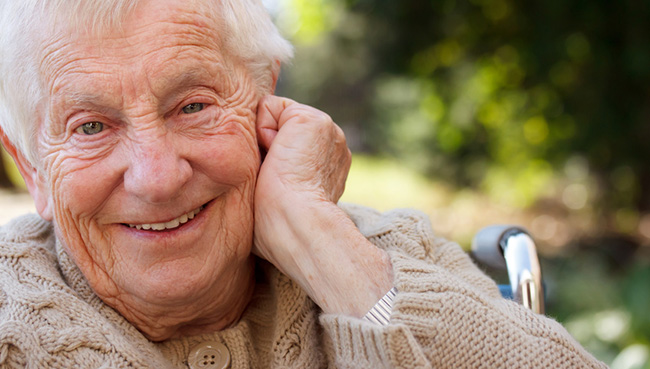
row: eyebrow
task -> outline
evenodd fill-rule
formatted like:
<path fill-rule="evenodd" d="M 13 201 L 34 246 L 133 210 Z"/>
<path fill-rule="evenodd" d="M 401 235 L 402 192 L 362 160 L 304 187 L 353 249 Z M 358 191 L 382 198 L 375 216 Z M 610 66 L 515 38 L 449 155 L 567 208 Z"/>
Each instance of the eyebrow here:
<path fill-rule="evenodd" d="M 76 105 L 95 105 L 97 101 L 103 100 L 103 97 L 99 94 L 94 93 L 78 92 L 74 92 L 66 95 L 66 104 L 70 106 L 70 102 Z"/>
<path fill-rule="evenodd" d="M 154 91 L 159 93 L 162 96 L 168 96 L 172 95 L 174 91 L 187 87 L 200 86 L 206 86 L 206 81 L 213 80 L 208 85 L 218 87 L 220 83 L 216 80 L 224 80 L 225 74 L 221 65 L 213 67 L 212 70 L 202 63 L 197 64 L 199 65 L 193 65 L 186 68 L 181 73 L 172 75 L 164 80 L 164 86 L 160 86 L 158 81 L 152 85 Z"/>
<path fill-rule="evenodd" d="M 86 92 L 66 92 L 62 98 L 62 106 L 64 111 L 75 108 L 97 110 L 104 113 L 115 113 L 120 109 L 113 108 L 114 104 L 110 103 L 106 97 L 106 96 L 98 93 Z"/>
<path fill-rule="evenodd" d="M 162 104 L 171 96 L 176 96 L 191 88 L 198 86 L 209 86 L 218 90 L 219 82 L 206 83 L 206 80 L 220 79 L 225 73 L 218 73 L 218 77 L 204 68 L 198 67 L 192 67 L 179 74 L 172 75 L 166 78 L 158 78 L 152 85 L 152 89 L 156 96 L 160 96 Z M 67 91 L 64 96 L 64 103 L 66 107 L 79 106 L 86 106 L 95 109 L 99 108 L 102 110 L 116 110 L 108 107 L 115 105 L 115 101 L 109 101 L 116 96 L 111 96 L 104 93 L 100 93 L 84 91 Z M 101 88 L 98 84 L 97 89 Z"/>

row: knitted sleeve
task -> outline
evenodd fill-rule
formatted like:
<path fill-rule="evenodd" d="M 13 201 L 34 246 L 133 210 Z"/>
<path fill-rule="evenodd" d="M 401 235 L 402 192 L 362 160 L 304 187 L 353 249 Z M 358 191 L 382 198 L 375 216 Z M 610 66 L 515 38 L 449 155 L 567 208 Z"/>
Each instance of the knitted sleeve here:
<path fill-rule="evenodd" d="M 360 207 L 342 206 L 369 240 L 389 253 L 393 266 L 396 286 L 399 291 L 394 300 L 390 324 L 382 327 L 360 319 L 339 315 L 322 315 L 320 319 L 325 330 L 328 355 L 336 367 L 345 368 L 607 368 L 582 348 L 559 323 L 547 317 L 533 313 L 514 302 L 502 298 L 495 283 L 478 269 L 464 251 L 456 244 L 434 236 L 428 218 L 423 214 L 410 210 L 397 210 L 382 214 Z"/>

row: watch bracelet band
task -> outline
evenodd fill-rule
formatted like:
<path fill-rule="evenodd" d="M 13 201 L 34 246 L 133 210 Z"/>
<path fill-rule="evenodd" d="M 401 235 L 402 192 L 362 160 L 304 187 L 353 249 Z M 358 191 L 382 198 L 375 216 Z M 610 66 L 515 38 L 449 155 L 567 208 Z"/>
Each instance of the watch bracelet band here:
<path fill-rule="evenodd" d="M 390 321 L 390 317 L 392 310 L 392 303 L 397 291 L 396 287 L 393 287 L 381 298 L 363 318 L 364 319 L 379 325 L 388 325 Z"/>

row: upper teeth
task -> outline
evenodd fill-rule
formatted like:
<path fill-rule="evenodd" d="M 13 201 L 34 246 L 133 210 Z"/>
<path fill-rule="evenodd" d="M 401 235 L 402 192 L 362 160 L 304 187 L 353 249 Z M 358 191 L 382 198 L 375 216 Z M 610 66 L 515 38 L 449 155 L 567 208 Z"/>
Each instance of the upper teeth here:
<path fill-rule="evenodd" d="M 143 229 L 146 230 L 155 230 L 157 231 L 176 228 L 194 218 L 203 208 L 203 206 L 200 207 L 180 216 L 180 217 L 167 222 L 162 223 L 142 224 L 128 224 L 129 227 L 138 229 L 139 230 Z"/>

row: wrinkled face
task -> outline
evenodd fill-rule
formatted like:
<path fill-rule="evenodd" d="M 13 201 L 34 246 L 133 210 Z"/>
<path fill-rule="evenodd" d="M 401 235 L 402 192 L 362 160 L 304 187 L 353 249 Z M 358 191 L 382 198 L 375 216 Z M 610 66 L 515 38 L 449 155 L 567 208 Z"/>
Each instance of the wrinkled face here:
<path fill-rule="evenodd" d="M 69 33 L 56 35 L 45 42 L 42 69 L 49 97 L 41 134 L 38 141 L 54 223 L 59 238 L 98 294 L 105 300 L 119 299 L 125 294 L 147 301 L 180 302 L 225 281 L 250 259 L 253 223 L 252 201 L 259 160 L 254 122 L 257 99 L 253 85 L 242 65 L 220 52 L 219 35 L 215 22 L 186 6 L 178 9 L 160 0 L 140 9 L 125 25 L 123 30 L 97 38 Z"/>

